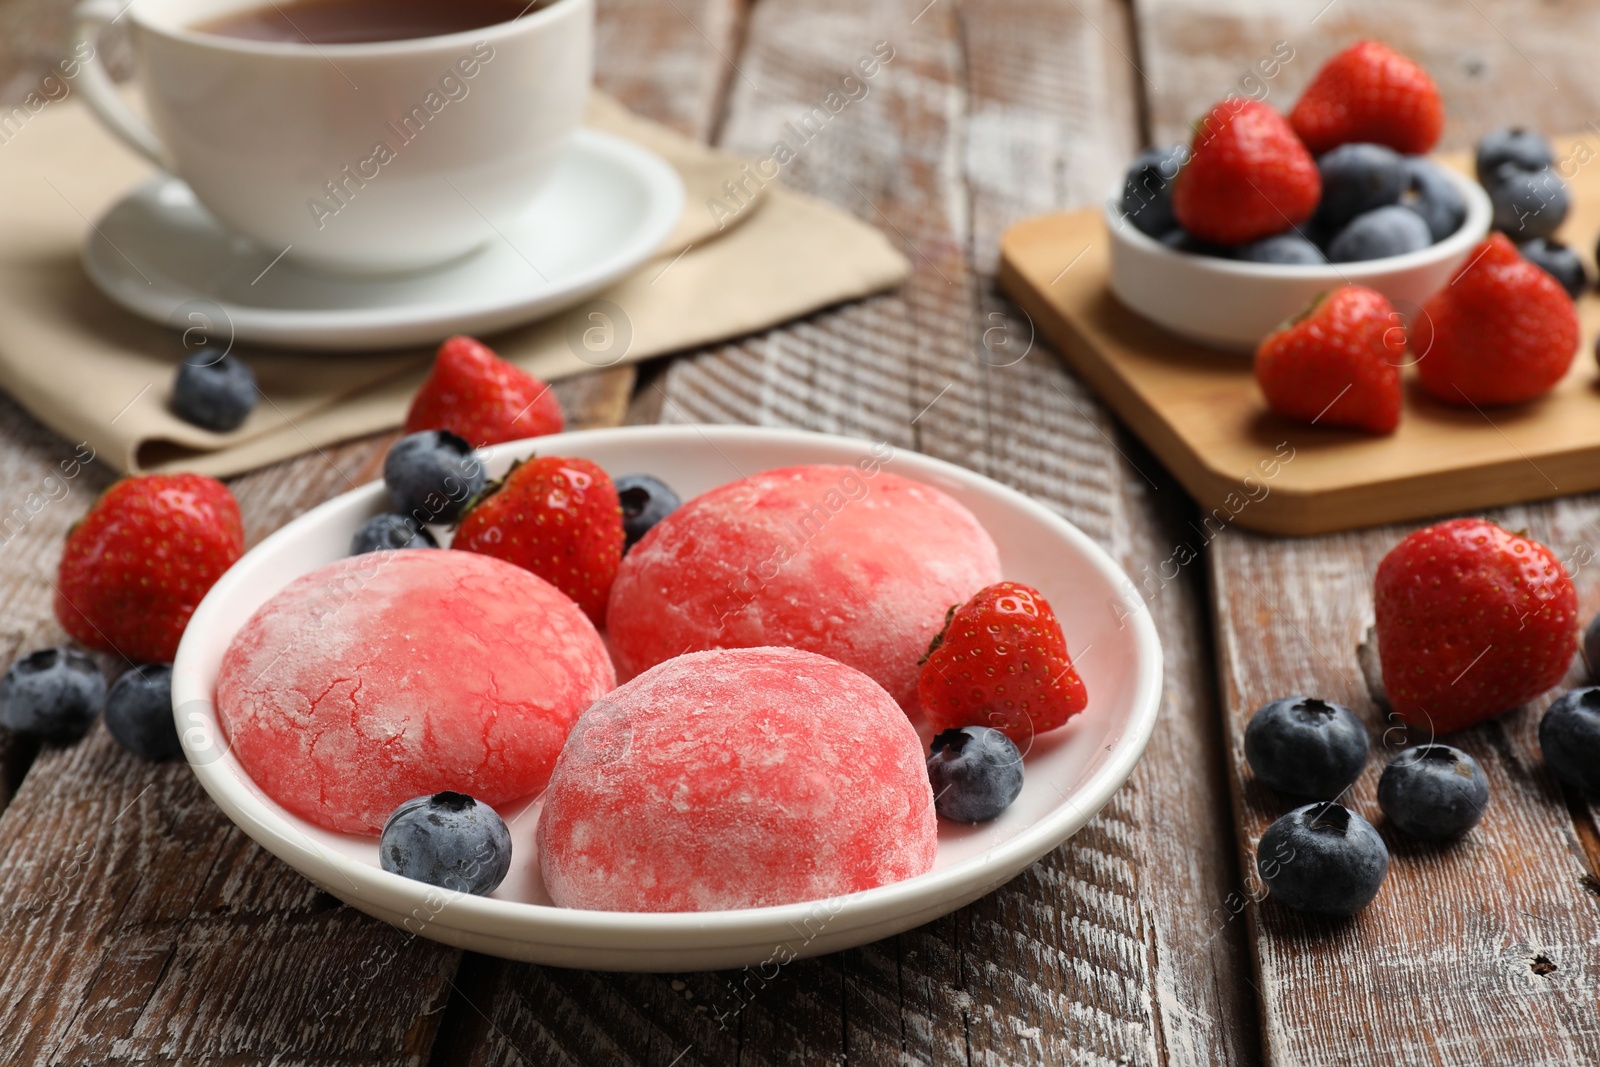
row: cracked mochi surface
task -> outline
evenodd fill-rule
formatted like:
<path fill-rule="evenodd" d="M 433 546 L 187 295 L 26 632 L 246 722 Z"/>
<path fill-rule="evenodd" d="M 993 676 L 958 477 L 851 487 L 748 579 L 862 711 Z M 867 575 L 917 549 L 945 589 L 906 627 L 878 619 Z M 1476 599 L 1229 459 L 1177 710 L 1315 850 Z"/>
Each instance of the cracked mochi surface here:
<path fill-rule="evenodd" d="M 930 870 L 937 848 L 933 797 L 918 735 L 895 701 L 866 674 L 812 653 L 779 647 L 697 652 L 663 663 L 603 697 L 583 714 L 551 777 L 537 832 L 540 870 L 552 899 L 560 906 L 609 911 L 707 911 L 819 900 L 895 882 Z"/>
<path fill-rule="evenodd" d="M 238 633 L 224 656 L 215 697 L 218 715 L 230 747 L 257 784 L 281 806 L 323 828 L 376 835 L 392 810 L 407 799 L 444 790 L 463 792 L 491 805 L 505 804 L 541 791 L 573 723 L 588 705 L 615 685 L 614 670 L 595 627 L 569 598 L 526 570 L 490 557 L 446 550 L 374 552 L 336 562 L 297 579 L 260 608 Z"/>
<path fill-rule="evenodd" d="M 684 652 L 718 648 L 786 646 L 823 654 L 867 673 L 909 712 L 915 710 L 918 662 L 942 626 L 948 609 L 1002 578 L 996 545 L 969 510 L 937 488 L 879 469 L 871 475 L 856 467 L 819 465 L 770 470 L 709 491 L 665 517 L 625 556 L 610 595 L 606 627 L 620 675 L 625 679 Z"/>

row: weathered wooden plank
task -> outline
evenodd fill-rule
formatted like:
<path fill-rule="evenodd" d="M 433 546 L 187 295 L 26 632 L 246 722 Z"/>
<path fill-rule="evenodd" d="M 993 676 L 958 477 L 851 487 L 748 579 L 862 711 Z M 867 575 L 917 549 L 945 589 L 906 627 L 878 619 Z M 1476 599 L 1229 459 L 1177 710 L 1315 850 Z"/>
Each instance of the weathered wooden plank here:
<path fill-rule="evenodd" d="M 1545 773 L 1536 743 L 1537 711 L 1524 709 L 1449 738 L 1481 760 L 1491 780 L 1491 807 L 1483 823 L 1456 847 L 1422 846 L 1386 829 L 1393 859 L 1386 885 L 1375 903 L 1348 924 L 1307 921 L 1260 897 L 1259 885 L 1217 914 L 1218 924 L 1248 924 L 1259 992 L 1264 1049 L 1272 1064 L 1379 1063 L 1496 1064 L 1590 1062 L 1600 1058 L 1600 1018 L 1594 1011 L 1600 955 L 1600 898 L 1595 892 L 1594 816 L 1580 799 L 1564 795 Z M 1154 128 L 1162 138 L 1181 137 L 1188 119 L 1230 90 L 1277 41 L 1290 41 L 1296 55 L 1268 85 L 1270 101 L 1284 109 L 1326 56 L 1361 35 L 1385 39 L 1429 65 L 1445 93 L 1450 146 L 1464 147 L 1490 126 L 1519 121 L 1559 130 L 1588 121 L 1596 103 L 1574 35 L 1592 12 L 1494 2 L 1400 8 L 1358 0 L 1285 5 L 1244 0 L 1202 5 L 1184 0 L 1140 0 L 1139 11 Z M 1426 739 L 1395 729 L 1367 695 L 1354 650 L 1372 616 L 1371 581 L 1378 561 L 1406 529 L 1392 528 L 1290 542 L 1225 531 L 1209 547 L 1229 773 L 1234 800 L 1240 865 L 1246 876 L 1260 832 L 1290 805 L 1254 781 L 1242 759 L 1242 728 L 1257 705 L 1290 692 L 1313 692 L 1349 704 L 1365 717 L 1378 744 L 1375 761 L 1350 794 L 1350 804 L 1376 821 L 1375 785 L 1382 765 L 1400 745 Z M 1567 559 L 1593 559 L 1600 501 L 1586 497 L 1496 512 L 1491 517 L 1511 528 L 1525 527 Z M 1592 611 L 1600 597 L 1592 565 L 1576 574 L 1585 607 Z"/>
<path fill-rule="evenodd" d="M 1528 707 L 1448 738 L 1481 761 L 1491 784 L 1491 805 L 1482 823 L 1454 848 L 1420 844 L 1382 825 L 1374 796 L 1379 771 L 1401 746 L 1429 739 L 1398 728 L 1369 700 L 1354 652 L 1371 618 L 1371 579 L 1380 558 L 1407 530 L 1386 528 L 1334 537 L 1282 542 L 1227 530 L 1213 544 L 1218 652 L 1226 709 L 1227 751 L 1235 785 L 1242 866 L 1267 825 L 1291 805 L 1254 781 L 1242 759 L 1242 731 L 1253 708 L 1290 692 L 1311 692 L 1350 705 L 1364 717 L 1376 742 L 1376 759 L 1346 801 L 1384 829 L 1394 862 L 1379 898 L 1349 924 L 1305 920 L 1268 901 L 1249 903 L 1266 1050 L 1273 1064 L 1323 1064 L 1333 1049 L 1345 1063 L 1519 1064 L 1593 1061 L 1600 1056 L 1600 1016 L 1594 1012 L 1600 951 L 1600 899 L 1594 891 L 1594 867 L 1562 792 L 1545 771 L 1536 741 L 1538 711 Z M 1585 498 L 1501 511 L 1490 516 L 1510 528 L 1525 528 L 1564 556 L 1595 545 L 1600 500 Z M 1600 606 L 1600 586 L 1592 570 L 1577 575 L 1585 608 Z"/>
<path fill-rule="evenodd" d="M 967 464 L 1025 489 L 1059 508 L 1128 560 L 1154 565 L 1168 555 L 1177 524 L 1155 505 L 1186 506 L 1170 482 L 1152 489 L 1118 456 L 1119 436 L 1092 400 L 1043 351 L 1015 360 L 1028 346 L 1028 327 L 993 293 L 994 243 L 1003 224 L 1024 213 L 1098 198 L 1133 147 L 1132 78 L 1123 9 L 1113 4 L 812 4 L 767 0 L 756 8 L 739 66 L 755 87 L 735 82 L 722 143 L 737 151 L 764 153 L 881 38 L 895 48 L 894 60 L 785 167 L 785 180 L 843 205 L 897 238 L 919 269 L 903 291 L 815 317 L 796 326 L 673 364 L 660 390 L 663 419 L 786 424 L 880 438 Z M 1088 830 L 1011 885 L 961 913 L 883 944 L 787 967 L 741 1011 L 740 1063 L 828 1061 L 947 1063 L 1164 1062 L 1234 1062 L 1249 1059 L 1252 1031 L 1239 970 L 1239 930 L 1204 940 L 1193 935 L 1233 886 L 1218 750 L 1210 738 L 1206 647 L 1193 639 L 1170 650 L 1173 697 L 1159 737 L 1138 777 Z M 1198 635 L 1198 574 L 1190 571 L 1166 587 L 1152 609 Z M 1182 826 L 1158 813 L 1189 813 Z"/>
<path fill-rule="evenodd" d="M 1600 11 L 1583 4 L 1529 4 L 1513 0 L 1397 5 L 1375 0 L 1136 0 L 1151 129 L 1159 141 L 1188 140 L 1189 123 L 1230 90 L 1256 96 L 1264 85 L 1268 101 L 1285 112 L 1325 59 L 1360 38 L 1380 39 L 1423 63 L 1441 87 L 1446 109 L 1445 148 L 1467 148 L 1487 129 L 1528 123 L 1551 133 L 1588 129 L 1600 111 L 1600 88 L 1590 76 L 1593 61 L 1586 44 L 1600 28 Z M 1295 51 L 1275 76 L 1263 78 L 1261 64 L 1281 40 Z"/>

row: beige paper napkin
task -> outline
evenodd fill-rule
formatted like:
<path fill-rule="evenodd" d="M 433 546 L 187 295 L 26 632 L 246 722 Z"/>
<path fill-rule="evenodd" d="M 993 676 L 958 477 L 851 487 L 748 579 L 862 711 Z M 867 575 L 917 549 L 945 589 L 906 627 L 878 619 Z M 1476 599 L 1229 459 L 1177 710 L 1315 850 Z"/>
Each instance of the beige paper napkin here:
<path fill-rule="evenodd" d="M 69 99 L 46 106 L 0 146 L 0 384 L 43 421 L 74 443 L 85 440 L 107 462 L 125 471 L 189 470 L 221 476 L 248 470 L 337 441 L 399 425 L 432 355 L 423 349 L 371 354 L 292 352 L 235 346 L 256 370 L 265 400 L 237 432 L 219 436 L 178 421 L 165 409 L 176 364 L 185 355 L 176 333 L 125 312 L 96 291 L 79 264 L 79 249 L 91 222 L 151 170 L 102 130 L 87 109 Z M 728 339 L 895 285 L 908 275 L 909 264 L 878 231 L 832 206 L 771 183 L 720 229 L 708 205 L 746 161 L 701 145 L 629 113 L 614 101 L 597 94 L 587 123 L 650 147 L 677 168 L 686 186 L 685 216 L 661 252 L 633 276 L 564 315 L 484 339 L 502 355 L 548 381 Z M 621 331 L 581 338 L 598 303 Z"/>

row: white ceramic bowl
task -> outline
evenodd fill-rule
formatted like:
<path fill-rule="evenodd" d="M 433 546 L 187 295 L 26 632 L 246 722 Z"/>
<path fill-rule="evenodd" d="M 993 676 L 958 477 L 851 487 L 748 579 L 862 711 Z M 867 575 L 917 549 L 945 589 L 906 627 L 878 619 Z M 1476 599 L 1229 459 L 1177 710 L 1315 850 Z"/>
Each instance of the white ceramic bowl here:
<path fill-rule="evenodd" d="M 996 538 L 1006 576 L 1039 587 L 1056 608 L 1091 699 L 1085 712 L 1035 744 L 1026 757 L 1026 782 L 1019 799 L 996 822 L 972 828 L 941 824 L 936 869 L 904 882 L 824 901 L 733 911 L 661 914 L 594 912 L 553 907 L 539 882 L 533 844 L 539 801 L 505 812 L 515 845 L 511 875 L 491 897 L 452 895 L 380 870 L 375 839 L 327 832 L 284 811 L 254 784 L 220 737 L 212 700 L 221 658 L 237 630 L 260 605 L 297 576 L 345 555 L 353 530 L 384 507 L 383 487 L 375 483 L 343 495 L 294 520 L 247 553 L 209 592 L 188 626 L 174 666 L 174 708 L 188 759 L 207 792 L 247 834 L 322 888 L 363 911 L 426 937 L 479 952 L 561 966 L 646 971 L 726 968 L 831 952 L 871 942 L 937 918 L 998 887 L 1083 827 L 1133 771 L 1156 721 L 1162 686 L 1162 656 L 1154 628 L 1131 582 L 1099 545 L 1039 503 L 968 470 L 910 452 L 895 451 L 883 468 L 936 485 L 967 505 Z M 873 452 L 869 442 L 800 432 L 740 427 L 672 426 L 589 431 L 542 438 L 489 450 L 491 472 L 533 452 L 586 456 L 616 474 L 648 470 L 688 497 L 752 472 L 801 463 L 854 463 Z"/>
<path fill-rule="evenodd" d="M 1119 209 L 1123 182 L 1118 181 L 1103 210 L 1110 241 L 1110 287 L 1118 299 L 1135 312 L 1173 333 L 1208 346 L 1252 354 L 1262 338 L 1306 307 L 1316 295 L 1343 284 L 1360 284 L 1385 294 L 1407 320 L 1426 298 L 1442 288 L 1489 229 L 1493 210 L 1486 192 L 1471 178 L 1441 167 L 1463 193 L 1468 211 L 1461 228 L 1444 240 L 1412 253 L 1364 262 L 1307 266 L 1259 264 L 1175 251 L 1126 222 Z"/>

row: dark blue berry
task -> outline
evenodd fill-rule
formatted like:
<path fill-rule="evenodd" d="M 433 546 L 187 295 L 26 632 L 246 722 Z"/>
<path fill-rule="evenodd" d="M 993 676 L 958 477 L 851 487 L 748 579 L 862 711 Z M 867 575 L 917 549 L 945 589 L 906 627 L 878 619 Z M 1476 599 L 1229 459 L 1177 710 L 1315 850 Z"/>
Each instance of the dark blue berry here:
<path fill-rule="evenodd" d="M 1551 704 L 1540 723 L 1539 740 L 1546 764 L 1560 781 L 1600 797 L 1600 687 L 1586 687 L 1567 692 Z"/>
<path fill-rule="evenodd" d="M 472 447 L 463 438 L 444 430 L 428 430 L 404 436 L 391 448 L 385 460 L 384 479 L 395 510 L 422 523 L 456 521 L 468 503 L 482 491 L 487 480 L 482 464 L 474 455 Z"/>
<path fill-rule="evenodd" d="M 133 667 L 118 677 L 106 694 L 104 716 L 107 728 L 115 740 L 130 751 L 149 760 L 160 761 L 175 757 L 183 751 L 173 713 L 171 692 L 172 670 L 168 664 L 146 664 Z"/>
<path fill-rule="evenodd" d="M 1567 187 L 1554 170 L 1547 168 L 1536 171 L 1516 170 L 1508 164 L 1502 167 L 1495 183 L 1488 188 L 1493 210 L 1493 227 L 1505 233 L 1515 242 L 1522 242 L 1532 238 L 1550 236 L 1566 218 L 1570 204 Z"/>
<path fill-rule="evenodd" d="M 1357 216 L 1330 240 L 1327 250 L 1329 260 L 1336 263 L 1364 261 L 1401 255 L 1428 247 L 1433 239 L 1427 223 L 1416 212 L 1396 204 L 1381 207 Z"/>
<path fill-rule="evenodd" d="M 1329 262 L 1319 247 L 1295 231 L 1270 236 L 1234 249 L 1234 257 L 1242 261 L 1286 265 L 1320 265 Z"/>
<path fill-rule="evenodd" d="M 1535 238 L 1522 243 L 1518 247 L 1523 257 L 1547 272 L 1575 299 L 1584 292 L 1588 285 L 1586 269 L 1580 259 L 1572 249 L 1561 242 L 1546 238 Z"/>
<path fill-rule="evenodd" d="M 1172 230 L 1162 235 L 1158 239 L 1162 244 L 1175 251 L 1195 255 L 1202 255 L 1225 258 L 1229 257 L 1229 250 L 1223 247 L 1193 236 L 1181 228 Z"/>
<path fill-rule="evenodd" d="M 1370 744 L 1366 728 L 1349 708 L 1311 697 L 1293 696 L 1269 702 L 1254 713 L 1245 731 L 1244 748 L 1246 759 L 1258 779 L 1278 792 L 1323 800 L 1333 800 L 1358 778 L 1367 761 Z"/>
<path fill-rule="evenodd" d="M 0 725 L 15 732 L 37 736 L 50 741 L 70 741 L 82 737 L 92 726 L 104 703 L 106 691 L 105 681 L 95 662 L 83 652 L 63 646 L 36 651 L 14 662 L 0 680 Z"/>
<path fill-rule="evenodd" d="M 1299 807 L 1274 822 L 1262 836 L 1257 852 L 1257 872 L 1273 897 L 1293 910 L 1332 916 L 1351 916 L 1371 901 L 1380 889 L 1388 868 L 1389 853 L 1379 833 L 1359 815 L 1335 803 L 1321 802 Z"/>
<path fill-rule="evenodd" d="M 1434 242 L 1438 242 L 1455 233 L 1464 223 L 1467 210 L 1465 197 L 1453 180 L 1436 164 L 1423 156 L 1407 156 L 1404 161 L 1407 183 L 1407 188 L 1401 199 L 1402 205 L 1417 213 L 1427 224 Z"/>
<path fill-rule="evenodd" d="M 242 424 L 258 403 L 259 393 L 254 373 L 242 359 L 215 349 L 203 349 L 188 357 L 178 368 L 170 402 L 171 411 L 178 417 L 194 425 L 219 433 L 232 431 Z"/>
<path fill-rule="evenodd" d="M 944 730 L 934 736 L 926 763 L 938 816 L 954 821 L 972 823 L 993 820 L 1017 798 L 1023 786 L 1022 757 L 1015 744 L 1001 731 L 985 726 L 968 726 Z"/>
<path fill-rule="evenodd" d="M 1127 172 L 1121 206 L 1123 214 L 1137 229 L 1152 237 L 1160 237 L 1177 226 L 1172 204 L 1172 184 L 1181 166 L 1188 158 L 1188 145 L 1176 144 L 1171 146 L 1146 148 L 1134 161 Z"/>
<path fill-rule="evenodd" d="M 681 505 L 681 500 L 671 488 L 652 476 L 643 474 L 631 474 L 618 477 L 614 482 L 621 504 L 625 537 L 625 550 L 632 547 L 653 527 Z"/>
<path fill-rule="evenodd" d="M 451 891 L 481 895 L 492 893 L 509 871 L 512 849 L 508 828 L 494 809 L 461 792 L 443 792 L 406 801 L 393 812 L 384 825 L 379 844 L 381 866 L 387 871 Z"/>
<path fill-rule="evenodd" d="M 1553 153 L 1549 142 L 1536 131 L 1521 127 L 1510 127 L 1489 132 L 1478 142 L 1475 155 L 1476 174 L 1479 182 L 1487 187 L 1492 184 L 1505 166 L 1526 171 L 1534 171 L 1547 168 L 1553 164 Z"/>
<path fill-rule="evenodd" d="M 350 552 L 354 555 L 383 550 L 438 548 L 438 543 L 432 534 L 407 515 L 386 513 L 371 517 L 360 527 L 352 538 Z"/>
<path fill-rule="evenodd" d="M 1407 185 L 1402 156 L 1384 145 L 1365 143 L 1348 143 L 1332 149 L 1316 160 L 1322 182 L 1322 195 L 1316 211 L 1317 223 L 1330 232 L 1337 232 L 1359 215 L 1377 208 L 1398 203 Z"/>
<path fill-rule="evenodd" d="M 1377 796 L 1380 807 L 1392 823 L 1402 831 L 1416 837 L 1439 839 L 1455 837 L 1465 833 L 1480 820 L 1488 801 L 1488 784 L 1480 765 L 1468 754 L 1454 747 L 1435 743 L 1407 749 L 1394 758 L 1385 769 L 1380 779 Z"/>

